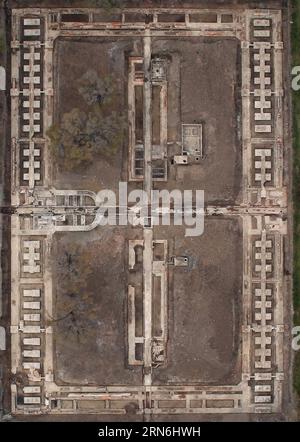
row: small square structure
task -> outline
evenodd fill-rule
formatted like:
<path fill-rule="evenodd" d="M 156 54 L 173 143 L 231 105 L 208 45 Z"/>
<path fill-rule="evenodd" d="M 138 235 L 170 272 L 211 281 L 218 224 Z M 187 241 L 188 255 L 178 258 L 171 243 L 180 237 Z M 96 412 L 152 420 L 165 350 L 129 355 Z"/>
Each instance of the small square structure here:
<path fill-rule="evenodd" d="M 182 149 L 183 153 L 187 153 L 189 155 L 203 157 L 203 145 L 202 128 L 202 124 L 182 124 Z"/>

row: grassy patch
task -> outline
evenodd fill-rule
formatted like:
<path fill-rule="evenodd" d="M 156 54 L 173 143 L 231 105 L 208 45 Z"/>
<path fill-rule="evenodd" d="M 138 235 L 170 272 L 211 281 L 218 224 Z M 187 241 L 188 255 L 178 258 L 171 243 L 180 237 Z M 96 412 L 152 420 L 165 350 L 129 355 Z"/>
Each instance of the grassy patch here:
<path fill-rule="evenodd" d="M 294 178 L 293 189 L 294 211 L 294 291 L 293 295 L 294 301 L 294 325 L 300 325 L 300 91 L 293 91 L 293 137 L 294 159 Z M 293 66 L 300 66 L 300 2 L 297 0 L 292 0 L 293 12 L 292 39 L 292 48 Z M 294 378 L 294 388 L 300 397 L 300 353 L 298 352 L 295 357 Z"/>

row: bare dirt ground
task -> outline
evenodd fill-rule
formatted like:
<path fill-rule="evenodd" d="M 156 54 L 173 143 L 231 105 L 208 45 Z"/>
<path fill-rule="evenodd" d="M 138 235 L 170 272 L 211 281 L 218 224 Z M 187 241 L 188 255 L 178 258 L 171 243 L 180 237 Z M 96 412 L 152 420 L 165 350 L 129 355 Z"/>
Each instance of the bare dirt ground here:
<path fill-rule="evenodd" d="M 240 100 L 240 57 L 239 42 L 234 39 L 194 39 L 190 38 L 185 40 L 163 39 L 154 39 L 153 44 L 154 54 L 165 55 L 169 60 L 168 107 L 168 142 L 173 143 L 181 140 L 181 123 L 203 123 L 203 152 L 204 156 L 200 164 L 183 167 L 173 166 L 169 162 L 169 179 L 166 187 L 164 183 L 156 184 L 156 188 L 170 188 L 200 189 L 205 191 L 205 198 L 207 202 L 234 203 L 238 199 L 241 188 L 241 154 L 242 150 L 240 138 L 241 105 Z M 173 154 L 180 154 L 180 148 L 172 143 L 168 146 L 170 158 Z"/>
<path fill-rule="evenodd" d="M 242 232 L 241 223 L 236 219 L 215 219 L 207 218 L 204 233 L 201 237 L 185 238 L 182 228 L 157 228 L 155 238 L 169 238 L 170 256 L 187 256 L 191 259 L 188 268 L 175 268 L 169 272 L 169 336 L 168 363 L 166 368 L 161 368 L 154 371 L 155 383 L 219 383 L 234 384 L 240 381 L 240 338 L 242 279 Z"/>
<path fill-rule="evenodd" d="M 96 72 L 99 78 L 109 78 L 113 81 L 114 97 L 107 110 L 108 113 L 116 112 L 122 118 L 127 119 L 127 72 L 126 57 L 129 53 L 133 55 L 140 54 L 142 50 L 140 39 L 114 39 L 102 38 L 104 39 L 64 40 L 58 40 L 55 49 L 56 80 L 55 89 L 56 95 L 55 100 L 56 114 L 55 123 L 60 123 L 63 115 L 78 107 L 81 111 L 85 109 L 85 103 L 79 91 L 79 82 L 87 72 Z M 84 189 L 98 191 L 106 188 L 114 190 L 120 181 L 126 181 L 128 144 L 127 125 L 125 125 L 123 139 L 115 153 L 109 157 L 99 153 L 87 167 L 83 165 L 71 171 L 63 170 L 60 166 L 59 158 L 54 158 L 55 167 L 53 169 L 53 183 L 56 188 L 65 189 Z M 82 60 L 79 64 L 78 59 Z"/>
<path fill-rule="evenodd" d="M 207 219 L 204 236 L 196 238 L 184 238 L 183 228 L 156 228 L 155 239 L 169 239 L 169 256 L 187 256 L 191 259 L 187 269 L 170 269 L 169 280 L 169 343 L 167 368 L 154 370 L 154 383 L 238 383 L 240 374 L 240 331 L 242 268 L 242 238 L 241 225 L 237 220 L 221 219 Z M 126 368 L 126 310 L 127 258 L 126 240 L 141 238 L 140 230 L 107 227 L 88 233 L 56 234 L 53 246 L 53 265 L 55 304 L 56 373 L 58 382 L 93 384 L 128 384 L 141 382 L 141 371 Z"/>
<path fill-rule="evenodd" d="M 53 264 L 55 316 L 54 320 L 56 352 L 56 379 L 58 383 L 110 385 L 115 384 L 121 385 L 142 384 L 141 369 L 130 369 L 126 367 L 126 327 L 127 263 L 126 244 L 127 239 L 138 239 L 142 233 L 138 230 L 114 227 L 102 227 L 89 233 L 56 234 L 53 243 Z"/>
<path fill-rule="evenodd" d="M 56 235 L 53 250 L 53 272 L 55 280 L 56 308 L 56 321 L 56 376 L 58 382 L 93 384 L 138 384 L 142 383 L 141 370 L 126 369 L 126 239 L 139 234 L 116 228 L 101 228 L 92 233 Z M 204 236 L 194 239 L 186 239 L 183 232 L 175 229 L 157 229 L 157 239 L 169 239 L 175 255 L 191 255 L 192 266 L 188 271 L 178 269 L 170 273 L 169 310 L 169 328 L 170 338 L 168 367 L 154 372 L 155 383 L 237 383 L 239 379 L 239 333 L 242 262 L 241 226 L 236 222 L 228 220 L 208 220 Z M 200 165 L 178 170 L 171 166 L 169 183 L 156 184 L 156 188 L 204 189 L 209 202 L 233 203 L 238 199 L 241 183 L 241 147 L 239 139 L 240 104 L 239 100 L 240 74 L 238 42 L 234 39 L 189 39 L 178 41 L 170 39 L 154 39 L 153 53 L 169 57 L 168 129 L 169 141 L 175 142 L 181 138 L 181 123 L 202 122 L 204 126 L 204 148 L 205 156 Z M 78 89 L 78 82 L 88 69 L 93 70 L 101 77 L 109 76 L 114 79 L 116 94 L 109 109 L 127 116 L 127 55 L 142 55 L 142 43 L 140 39 L 98 39 L 58 40 L 55 47 L 56 79 L 56 122 L 60 121 L 65 113 L 77 107 L 84 109 L 85 105 Z M 104 188 L 115 189 L 119 180 L 126 180 L 127 164 L 128 134 L 124 132 L 124 142 L 113 158 L 95 157 L 95 161 L 86 168 L 79 168 L 70 172 L 61 169 L 57 157 L 53 183 L 58 188 L 100 190 Z"/>

